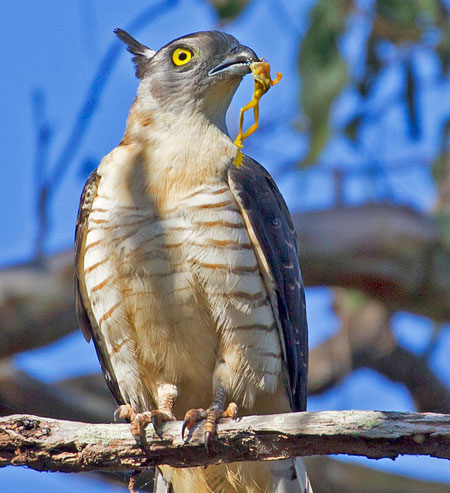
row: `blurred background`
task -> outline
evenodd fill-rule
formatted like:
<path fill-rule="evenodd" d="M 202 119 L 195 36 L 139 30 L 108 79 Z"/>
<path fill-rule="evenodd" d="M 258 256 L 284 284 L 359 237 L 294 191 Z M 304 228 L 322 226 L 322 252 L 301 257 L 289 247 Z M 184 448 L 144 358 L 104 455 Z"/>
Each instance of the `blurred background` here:
<path fill-rule="evenodd" d="M 261 129 L 245 142 L 245 152 L 261 162 L 274 176 L 291 209 L 299 237 L 310 330 L 309 410 L 367 409 L 450 413 L 450 45 L 449 0 L 136 0 L 129 2 L 98 0 L 34 1 L 2 2 L 0 105 L 2 118 L 0 141 L 2 159 L 0 265 L 0 414 L 26 413 L 91 422 L 111 422 L 114 405 L 101 375 L 93 345 L 87 345 L 76 325 L 72 288 L 72 244 L 79 197 L 88 174 L 120 140 L 137 85 L 129 55 L 111 31 L 120 26 L 154 49 L 190 31 L 224 29 L 263 56 L 284 79 L 261 100 Z M 375 460 L 342 456 L 334 458 L 313 458 L 307 461 L 315 492 L 450 492 L 450 468 L 447 461 L 421 457 Z M 0 470 L 1 491 L 124 492 L 127 486 L 95 474 L 67 475 L 9 467 Z M 249 76 L 239 88 L 228 115 L 229 134 L 236 136 L 239 108 L 251 99 L 253 84 Z"/>

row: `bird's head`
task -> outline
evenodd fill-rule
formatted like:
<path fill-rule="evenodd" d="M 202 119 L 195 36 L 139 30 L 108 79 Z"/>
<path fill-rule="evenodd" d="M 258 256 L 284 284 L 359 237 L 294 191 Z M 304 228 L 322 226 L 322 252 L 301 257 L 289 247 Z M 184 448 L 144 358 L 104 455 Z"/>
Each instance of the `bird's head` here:
<path fill-rule="evenodd" d="M 149 105 L 148 111 L 156 104 L 160 110 L 180 113 L 187 112 L 201 112 L 219 127 L 225 128 L 225 115 L 232 98 L 244 75 L 250 73 L 250 63 L 260 60 L 253 50 L 240 44 L 234 37 L 219 31 L 203 31 L 181 37 L 169 43 L 156 52 L 137 41 L 122 29 L 115 29 L 116 35 L 128 45 L 128 50 L 134 55 L 133 60 L 136 66 L 136 75 L 141 81 L 138 93 L 141 105 Z"/>

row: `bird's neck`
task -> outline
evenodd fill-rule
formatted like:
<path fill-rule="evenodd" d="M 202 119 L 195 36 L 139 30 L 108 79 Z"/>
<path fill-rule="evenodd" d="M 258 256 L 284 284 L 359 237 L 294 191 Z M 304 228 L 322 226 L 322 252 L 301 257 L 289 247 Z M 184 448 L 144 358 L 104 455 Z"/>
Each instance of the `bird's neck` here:
<path fill-rule="evenodd" d="M 100 171 L 108 175 L 114 165 L 116 175 L 129 173 L 129 169 L 138 163 L 142 174 L 142 189 L 151 194 L 157 202 L 163 202 L 180 196 L 207 182 L 223 179 L 225 169 L 234 158 L 237 150 L 227 133 L 201 111 L 183 108 L 176 114 L 171 111 L 163 111 L 159 108 L 153 108 L 141 105 L 138 98 L 131 107 L 124 136 L 119 146 L 110 153 L 122 154 L 126 149 L 127 163 L 120 159 L 107 160 Z"/>

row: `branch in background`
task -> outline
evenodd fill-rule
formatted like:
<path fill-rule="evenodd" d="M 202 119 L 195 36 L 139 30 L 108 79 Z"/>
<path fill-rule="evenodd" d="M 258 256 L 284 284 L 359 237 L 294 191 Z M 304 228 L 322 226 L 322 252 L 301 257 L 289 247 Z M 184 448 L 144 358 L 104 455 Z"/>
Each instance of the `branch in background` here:
<path fill-rule="evenodd" d="M 450 245 L 450 139 L 450 116 L 445 127 L 446 129 L 444 133 L 442 145 L 441 154 L 436 160 L 433 166 L 433 172 L 436 178 L 438 189 L 438 197 L 434 209 L 434 213 L 438 220 L 449 245 Z"/>
<path fill-rule="evenodd" d="M 336 290 L 334 308 L 342 322 L 340 331 L 311 352 L 308 385 L 310 394 L 319 394 L 340 382 L 356 368 L 372 368 L 393 381 L 402 383 L 408 388 L 418 410 L 424 412 L 428 411 L 450 413 L 450 391 L 430 369 L 426 360 L 412 353 L 398 345 L 390 329 L 390 311 L 380 302 L 365 299 L 359 295 L 341 290 Z"/>
<path fill-rule="evenodd" d="M 450 415 L 361 411 L 339 411 L 341 412 L 296 413 L 266 416 L 248 416 L 236 422 L 230 419 L 224 420 L 217 426 L 217 435 L 208 454 L 204 446 L 203 427 L 196 427 L 187 444 L 181 440 L 181 422 L 166 423 L 163 428 L 163 440 L 149 429 L 147 435 L 148 443 L 144 454 L 131 436 L 129 425 L 90 424 L 46 419 L 34 416 L 19 415 L 0 418 L 0 466 L 13 465 L 30 467 L 37 470 L 72 472 L 99 470 L 108 471 L 141 470 L 157 464 L 185 467 L 246 460 L 272 460 L 298 456 L 340 454 L 361 455 L 373 458 L 394 458 L 400 455 L 426 455 L 450 459 Z"/>
<path fill-rule="evenodd" d="M 317 286 L 321 285 L 354 288 L 380 300 L 395 311 L 409 311 L 439 321 L 450 321 L 450 277 L 447 272 L 450 261 L 450 250 L 433 218 L 423 215 L 409 208 L 383 204 L 368 204 L 362 206 L 319 211 L 292 215 L 299 236 L 301 265 L 306 286 Z"/>
<path fill-rule="evenodd" d="M 0 274 L 0 358 L 48 344 L 77 329 L 78 325 L 76 321 L 73 288 L 73 255 L 71 251 L 47 258 L 43 265 L 26 264 L 2 270 Z"/>
<path fill-rule="evenodd" d="M 407 209 L 386 205 L 379 205 L 294 215 L 294 219 L 301 229 L 302 270 L 307 281 L 324 282 L 329 279 L 372 292 L 371 286 L 397 286 L 402 295 L 389 297 L 390 290 L 379 289 L 378 296 L 399 311 L 407 309 L 438 318 L 448 312 L 450 301 L 450 285 L 446 269 L 438 269 L 432 258 L 444 257 L 447 253 L 445 245 L 438 240 L 437 229 L 432 219 Z M 356 368 L 363 367 L 374 368 L 393 380 L 400 381 L 407 386 L 420 410 L 450 412 L 450 400 L 449 391 L 428 367 L 426 361 L 397 346 L 389 329 L 389 314 L 380 313 L 376 316 L 354 317 L 347 329 L 313 350 L 310 362 L 310 391 L 317 394 L 338 382 Z M 28 264 L 0 271 L 0 358 L 47 344 L 77 329 L 73 299 L 72 276 L 72 251 L 50 257 L 40 268 Z M 15 402 L 28 403 L 24 385 L 16 385 Z M 49 400 L 48 409 L 56 416 L 67 416 L 58 412 L 59 404 L 51 405 Z M 22 412 L 32 412 L 12 403 L 7 395 L 13 409 Z M 407 365 L 405 371 L 400 372 L 398 362 L 401 358 Z M 428 272 L 421 266 L 426 258 L 432 267 Z M 435 288 L 443 277 L 447 277 L 441 288 Z M 346 235 L 340 234 L 345 227 Z M 426 306 L 423 300 L 430 300 Z"/>
<path fill-rule="evenodd" d="M 411 493 L 449 493 L 449 485 L 445 484 L 417 479 L 395 474 L 383 472 L 372 468 L 346 462 L 325 457 L 311 457 L 304 460 L 315 493 L 378 493 L 382 492 Z"/>
<path fill-rule="evenodd" d="M 11 362 L 7 360 L 0 363 L 0 415 L 8 415 L 12 413 L 37 413 L 45 417 L 93 422 L 106 422 L 111 420 L 115 407 L 102 375 L 98 374 L 51 384 L 44 383 L 15 368 Z"/>

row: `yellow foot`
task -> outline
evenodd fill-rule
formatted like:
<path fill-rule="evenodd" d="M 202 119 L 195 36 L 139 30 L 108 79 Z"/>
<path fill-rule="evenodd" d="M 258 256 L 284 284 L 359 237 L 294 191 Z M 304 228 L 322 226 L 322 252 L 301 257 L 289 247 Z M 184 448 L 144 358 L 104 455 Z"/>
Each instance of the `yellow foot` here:
<path fill-rule="evenodd" d="M 142 446 L 146 441 L 144 430 L 149 423 L 152 423 L 154 429 L 157 435 L 162 439 L 162 436 L 160 428 L 163 423 L 169 421 L 175 421 L 176 419 L 172 412 L 165 409 L 159 409 L 147 412 L 136 413 L 130 404 L 126 404 L 118 407 L 114 414 L 115 420 L 118 417 L 129 420 L 131 424 L 131 432 L 138 445 Z"/>
<path fill-rule="evenodd" d="M 195 424 L 204 419 L 206 420 L 204 427 L 205 447 L 208 453 L 212 439 L 215 433 L 215 425 L 217 420 L 221 418 L 230 417 L 236 419 L 238 412 L 238 407 L 234 402 L 230 403 L 225 411 L 221 408 L 216 406 L 212 406 L 207 410 L 201 409 L 192 409 L 186 412 L 182 428 L 182 439 L 184 440 L 185 429 L 191 430 Z"/>

